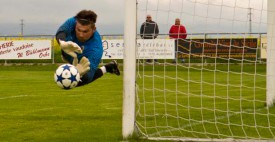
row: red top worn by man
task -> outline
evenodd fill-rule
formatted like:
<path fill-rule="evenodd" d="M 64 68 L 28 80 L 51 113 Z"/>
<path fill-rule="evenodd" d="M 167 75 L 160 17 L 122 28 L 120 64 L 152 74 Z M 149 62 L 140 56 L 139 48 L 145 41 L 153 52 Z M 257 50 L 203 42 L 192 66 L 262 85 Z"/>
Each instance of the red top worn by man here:
<path fill-rule="evenodd" d="M 186 39 L 187 35 L 186 33 L 187 33 L 185 28 L 184 26 L 180 24 L 180 20 L 181 19 L 177 18 L 175 20 L 175 25 L 172 25 L 169 31 L 169 36 L 171 39 L 175 39 L 175 48 L 176 56 L 174 60 L 173 59 L 173 63 L 176 63 L 177 61 L 178 53 L 183 53 L 181 52 L 183 51 L 179 50 L 178 41 L 179 43 L 178 39 Z M 184 58 L 180 57 L 182 58 L 179 58 L 182 63 L 186 62 L 185 61 Z"/>
<path fill-rule="evenodd" d="M 180 20 L 181 19 L 177 18 L 175 20 L 175 25 L 172 25 L 169 31 L 169 36 L 170 38 L 181 39 L 186 39 L 187 36 L 185 27 L 184 26 L 180 24 Z"/>

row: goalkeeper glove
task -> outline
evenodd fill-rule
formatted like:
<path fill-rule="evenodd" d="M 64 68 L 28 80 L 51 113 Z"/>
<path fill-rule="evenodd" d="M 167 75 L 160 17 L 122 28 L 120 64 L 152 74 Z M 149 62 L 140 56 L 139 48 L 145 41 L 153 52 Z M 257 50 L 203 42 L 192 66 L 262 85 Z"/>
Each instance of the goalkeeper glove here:
<path fill-rule="evenodd" d="M 85 74 L 90 70 L 90 64 L 89 60 L 85 57 L 84 57 L 80 60 L 79 64 L 76 65 L 76 67 L 81 77 Z"/>
<path fill-rule="evenodd" d="M 60 46 L 63 51 L 72 57 L 73 57 L 73 65 L 76 66 L 78 62 L 77 55 L 76 53 L 82 53 L 82 51 L 80 47 L 75 43 L 71 41 L 65 41 L 59 40 Z"/>

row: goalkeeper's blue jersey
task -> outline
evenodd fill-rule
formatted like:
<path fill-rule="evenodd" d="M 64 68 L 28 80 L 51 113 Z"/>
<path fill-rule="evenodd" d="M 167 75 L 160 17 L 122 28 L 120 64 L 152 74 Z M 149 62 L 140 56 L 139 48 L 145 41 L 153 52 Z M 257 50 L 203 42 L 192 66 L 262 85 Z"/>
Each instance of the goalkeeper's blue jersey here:
<path fill-rule="evenodd" d="M 90 71 L 87 73 L 88 77 L 88 82 L 85 83 L 87 83 L 91 82 L 97 69 L 99 64 L 102 57 L 103 51 L 102 41 L 101 37 L 97 31 L 95 31 L 92 37 L 87 41 L 83 43 L 79 42 L 76 36 L 75 28 L 76 24 L 76 20 L 73 16 L 72 18 L 69 18 L 65 23 L 61 25 L 57 32 L 57 33 L 61 32 L 65 32 L 66 36 L 66 41 L 72 41 L 76 43 L 82 48 L 83 52 L 82 54 L 77 54 L 79 62 L 83 56 L 87 57 L 89 59 L 90 63 Z M 64 58 L 72 64 L 73 60 L 74 59 L 70 56 L 66 54 L 65 54 Z"/>

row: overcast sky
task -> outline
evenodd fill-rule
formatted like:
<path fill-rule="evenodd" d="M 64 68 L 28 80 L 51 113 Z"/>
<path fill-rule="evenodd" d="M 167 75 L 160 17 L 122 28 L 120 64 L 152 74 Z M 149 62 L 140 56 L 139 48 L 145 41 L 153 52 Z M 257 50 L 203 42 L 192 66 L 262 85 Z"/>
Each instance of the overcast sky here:
<path fill-rule="evenodd" d="M 180 18 L 182 22 L 186 27 L 189 33 L 204 32 L 248 32 L 248 18 L 249 8 L 252 8 L 252 22 L 253 32 L 265 32 L 266 16 L 266 0 L 148 0 L 138 0 L 138 26 L 140 26 L 144 21 L 147 14 L 151 14 L 153 16 L 153 20 L 159 24 L 160 29 L 160 33 L 167 33 L 175 18 Z M 123 34 L 124 18 L 124 0 L 0 0 L 0 35 L 18 35 L 21 31 L 21 19 L 24 20 L 24 35 L 37 34 L 47 34 L 54 35 L 58 27 L 68 18 L 73 16 L 82 9 L 89 9 L 95 11 L 98 15 L 97 28 L 101 34 Z"/>
<path fill-rule="evenodd" d="M 97 25 L 99 29 L 103 30 L 111 34 L 118 33 L 122 33 L 123 21 L 122 22 L 124 15 L 123 10 L 124 0 L 61 0 L 0 0 L 0 35 L 5 34 L 17 34 L 21 32 L 20 20 L 23 19 L 24 21 L 24 34 L 54 34 L 58 27 L 68 18 L 74 16 L 78 12 L 83 9 L 87 9 L 95 11 L 98 15 Z"/>

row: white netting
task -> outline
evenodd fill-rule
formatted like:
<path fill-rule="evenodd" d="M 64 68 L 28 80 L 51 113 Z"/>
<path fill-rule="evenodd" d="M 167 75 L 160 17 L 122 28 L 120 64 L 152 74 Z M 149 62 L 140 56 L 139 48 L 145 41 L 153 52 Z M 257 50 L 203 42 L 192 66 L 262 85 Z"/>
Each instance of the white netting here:
<path fill-rule="evenodd" d="M 180 39 L 177 46 L 178 53 L 177 57 L 184 58 L 186 62 L 182 63 L 177 59 L 175 64 L 172 59 L 158 59 L 160 63 L 146 64 L 145 59 L 139 59 L 137 66 L 136 107 L 136 125 L 140 134 L 145 137 L 152 139 L 168 139 L 173 138 L 177 140 L 212 140 L 251 139 L 258 140 L 275 139 L 275 108 L 266 108 L 266 61 L 267 15 L 268 11 L 267 6 L 267 0 L 138 0 L 138 31 L 141 24 L 145 21 L 146 15 L 151 15 L 153 21 L 157 22 L 160 33 L 157 39 L 167 39 L 170 26 L 174 24 L 175 19 L 179 18 L 181 22 L 186 28 L 188 34 L 186 39 Z"/>

